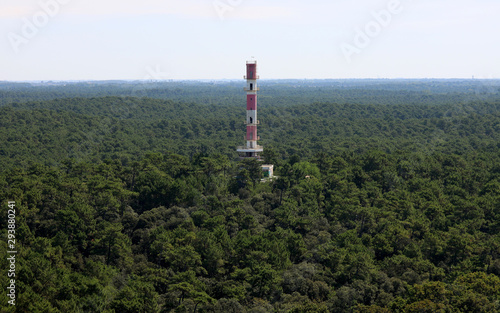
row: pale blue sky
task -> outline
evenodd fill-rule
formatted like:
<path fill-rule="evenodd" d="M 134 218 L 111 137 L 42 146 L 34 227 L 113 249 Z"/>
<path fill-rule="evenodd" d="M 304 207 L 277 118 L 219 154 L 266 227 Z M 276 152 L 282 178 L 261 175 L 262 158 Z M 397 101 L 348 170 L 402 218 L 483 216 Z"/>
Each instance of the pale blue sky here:
<path fill-rule="evenodd" d="M 500 0 L 494 0 L 312 0 L 306 1 L 262 0 L 2 0 L 0 7 L 0 80 L 76 80 L 139 79 L 243 79 L 245 61 L 253 56 L 258 60 L 261 78 L 452 78 L 500 78 Z M 45 10 L 41 3 L 48 4 Z"/>

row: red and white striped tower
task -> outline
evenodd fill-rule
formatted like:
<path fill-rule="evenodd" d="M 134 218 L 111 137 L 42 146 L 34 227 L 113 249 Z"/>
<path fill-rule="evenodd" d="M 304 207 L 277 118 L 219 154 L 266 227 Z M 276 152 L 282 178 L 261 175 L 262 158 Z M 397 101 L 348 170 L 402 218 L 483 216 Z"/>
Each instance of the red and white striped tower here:
<path fill-rule="evenodd" d="M 245 138 L 246 140 L 246 146 L 242 146 L 238 147 L 237 151 L 240 155 L 241 158 L 254 158 L 258 160 L 262 160 L 260 155 L 263 151 L 263 147 L 258 145 L 257 142 L 260 139 L 257 134 L 257 126 L 259 122 L 257 118 L 257 91 L 259 90 L 257 86 L 257 80 L 260 78 L 257 74 L 257 61 L 247 61 L 246 67 L 247 75 L 244 77 L 247 81 L 247 85 L 244 89 L 247 93 L 247 104 L 246 125 L 247 129 Z"/>

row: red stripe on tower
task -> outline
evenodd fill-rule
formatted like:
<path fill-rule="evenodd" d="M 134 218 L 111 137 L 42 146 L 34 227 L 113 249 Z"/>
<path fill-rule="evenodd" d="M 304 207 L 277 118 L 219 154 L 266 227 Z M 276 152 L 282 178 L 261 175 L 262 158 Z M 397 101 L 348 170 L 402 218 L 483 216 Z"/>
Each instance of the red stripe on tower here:
<path fill-rule="evenodd" d="M 247 110 L 257 110 L 257 95 L 255 94 L 251 94 L 247 95 Z"/>
<path fill-rule="evenodd" d="M 254 140 L 257 141 L 257 126 L 247 126 L 247 140 L 250 141 Z"/>

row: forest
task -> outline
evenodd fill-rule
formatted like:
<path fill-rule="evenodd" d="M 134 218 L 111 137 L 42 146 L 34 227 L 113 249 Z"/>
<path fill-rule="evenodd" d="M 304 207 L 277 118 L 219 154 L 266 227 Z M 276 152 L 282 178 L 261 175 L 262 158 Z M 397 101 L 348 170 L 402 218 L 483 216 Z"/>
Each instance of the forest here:
<path fill-rule="evenodd" d="M 368 313 L 459 312 L 500 312 L 500 80 L 280 80 L 263 82 L 259 96 L 259 133 L 266 163 L 275 164 L 275 179 L 263 180 L 259 161 L 237 159 L 236 147 L 244 142 L 245 100 L 242 82 L 146 82 L 0 83 L 0 198 L 2 203 L 0 265 L 0 285 L 8 287 L 8 201 L 16 202 L 16 307 L 8 305 L 7 292 L 1 293 L 1 312 L 234 312 L 261 313 L 352 312 Z"/>

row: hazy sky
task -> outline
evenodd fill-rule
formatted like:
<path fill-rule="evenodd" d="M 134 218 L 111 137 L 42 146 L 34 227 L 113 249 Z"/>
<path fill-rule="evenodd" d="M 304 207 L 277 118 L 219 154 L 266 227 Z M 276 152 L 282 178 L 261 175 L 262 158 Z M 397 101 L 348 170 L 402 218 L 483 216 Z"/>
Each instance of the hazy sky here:
<path fill-rule="evenodd" d="M 253 56 L 259 61 L 260 78 L 471 78 L 500 78 L 500 0 L 300 0 L 21 0 L 1 0 L 0 7 L 0 80 L 163 79 L 243 79 L 245 62 Z"/>

